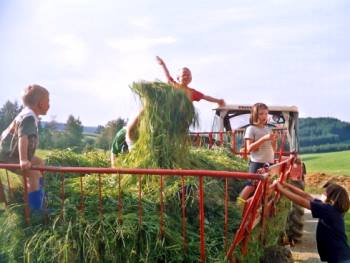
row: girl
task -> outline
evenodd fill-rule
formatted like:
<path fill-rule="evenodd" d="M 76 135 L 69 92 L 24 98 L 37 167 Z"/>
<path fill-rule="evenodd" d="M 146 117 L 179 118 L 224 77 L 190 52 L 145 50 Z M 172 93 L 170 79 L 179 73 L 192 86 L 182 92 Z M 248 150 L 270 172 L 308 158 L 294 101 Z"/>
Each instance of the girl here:
<path fill-rule="evenodd" d="M 164 62 L 161 58 L 157 56 L 156 58 L 159 64 L 161 65 L 166 76 L 169 84 L 172 84 L 175 88 L 179 88 L 184 90 L 186 94 L 190 101 L 199 101 L 203 99 L 212 102 L 216 103 L 220 106 L 224 106 L 225 104 L 224 100 L 205 95 L 198 91 L 189 87 L 188 86 L 192 79 L 191 71 L 186 67 L 182 68 L 178 77 L 177 78 L 178 82 L 177 82 L 171 77 L 169 72 Z"/>
<path fill-rule="evenodd" d="M 347 242 L 347 238 L 345 232 L 344 216 L 350 207 L 350 202 L 348 193 L 343 187 L 335 183 L 332 182 L 325 185 L 325 200 L 323 201 L 314 198 L 310 195 L 302 190 L 294 186 L 287 183 L 276 183 L 276 188 L 289 199 L 299 205 L 311 210 L 313 218 L 319 218 L 317 226 L 316 234 L 317 248 L 321 261 L 326 261 L 332 263 L 350 263 L 350 248 Z"/>
<path fill-rule="evenodd" d="M 266 164 L 272 164 L 274 161 L 274 151 L 276 150 L 277 142 L 277 134 L 272 133 L 272 130 L 267 126 L 268 116 L 268 108 L 265 104 L 261 103 L 257 103 L 252 106 L 249 123 L 250 121 L 250 126 L 246 130 L 244 138 L 247 147 L 247 151 L 250 155 L 249 168 L 249 173 L 256 173 L 258 169 L 262 168 Z M 254 191 L 255 187 L 251 180 L 242 191 L 240 194 L 240 198 L 239 200 L 243 201 L 247 200 Z"/>

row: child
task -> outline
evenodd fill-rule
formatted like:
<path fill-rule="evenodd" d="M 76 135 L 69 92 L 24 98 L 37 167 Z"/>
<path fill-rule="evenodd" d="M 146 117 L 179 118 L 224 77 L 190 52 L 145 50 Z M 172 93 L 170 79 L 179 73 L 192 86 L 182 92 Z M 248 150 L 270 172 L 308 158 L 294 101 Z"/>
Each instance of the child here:
<path fill-rule="evenodd" d="M 30 169 L 32 165 L 44 165 L 44 161 L 35 156 L 35 151 L 38 144 L 38 124 L 40 115 L 46 115 L 49 108 L 49 92 L 44 88 L 38 85 L 30 85 L 25 89 L 22 97 L 23 103 L 25 107 L 23 109 L 12 122 L 7 129 L 2 132 L 0 139 L 0 162 L 11 163 L 19 163 L 21 170 L 14 170 L 15 173 L 26 176 L 29 180 L 28 185 L 28 195 L 29 207 L 32 209 L 42 209 L 44 193 L 42 188 L 43 180 L 41 171 L 31 170 Z"/>
<path fill-rule="evenodd" d="M 115 158 L 118 154 L 123 153 L 129 152 L 128 145 L 126 142 L 126 136 L 127 130 L 125 126 L 117 132 L 113 140 L 111 150 L 111 157 L 110 155 L 111 161 L 111 167 L 115 167 Z"/>
<path fill-rule="evenodd" d="M 118 154 L 123 153 L 125 153 L 131 150 L 133 143 L 137 140 L 138 136 L 138 128 L 140 121 L 140 117 L 143 111 L 143 108 L 134 119 L 128 125 L 124 127 L 116 133 L 115 137 L 112 143 L 111 152 L 111 167 L 115 167 L 115 158 Z"/>
<path fill-rule="evenodd" d="M 272 130 L 267 126 L 268 116 L 268 108 L 265 104 L 261 103 L 257 103 L 253 105 L 251 111 L 250 120 L 250 126 L 246 130 L 244 138 L 246 142 L 247 151 L 250 155 L 249 168 L 249 173 L 256 173 L 258 169 L 263 168 L 265 164 L 273 164 L 274 160 L 274 152 L 277 146 L 277 134 L 272 133 Z M 255 187 L 252 181 L 250 181 L 240 194 L 240 200 L 247 200 L 254 191 Z"/>
<path fill-rule="evenodd" d="M 312 211 L 312 217 L 319 219 L 317 226 L 316 234 L 317 248 L 321 261 L 325 261 L 333 263 L 350 263 L 350 248 L 347 242 L 347 238 L 345 232 L 344 216 L 350 207 L 350 202 L 348 193 L 343 187 L 333 182 L 332 182 L 325 185 L 325 198 L 324 202 L 314 198 L 310 195 L 302 190 L 294 186 L 287 183 L 276 183 L 276 188 L 289 199 L 299 205 Z"/>
<path fill-rule="evenodd" d="M 182 68 L 178 77 L 177 78 L 178 82 L 177 82 L 171 77 L 169 72 L 164 62 L 161 58 L 157 56 L 156 58 L 158 62 L 162 67 L 169 83 L 170 84 L 171 84 L 176 88 L 178 88 L 184 90 L 186 94 L 190 101 L 199 101 L 203 99 L 212 102 L 216 103 L 220 106 L 225 106 L 225 102 L 223 99 L 219 99 L 209 96 L 205 95 L 198 91 L 189 87 L 188 86 L 192 79 L 191 71 L 186 67 Z"/>

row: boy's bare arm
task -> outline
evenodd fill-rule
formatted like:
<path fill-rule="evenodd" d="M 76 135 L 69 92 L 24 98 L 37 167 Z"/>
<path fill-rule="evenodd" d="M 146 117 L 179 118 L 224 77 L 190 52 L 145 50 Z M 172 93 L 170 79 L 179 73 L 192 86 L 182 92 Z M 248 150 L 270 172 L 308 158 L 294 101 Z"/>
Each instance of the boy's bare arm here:
<path fill-rule="evenodd" d="M 171 76 L 167 67 L 164 61 L 158 56 L 156 56 L 157 62 L 160 63 L 158 64 L 162 66 L 164 72 L 169 83 L 173 83 L 175 82 Z"/>
<path fill-rule="evenodd" d="M 225 106 L 225 101 L 223 99 L 219 99 L 209 96 L 205 95 L 204 94 L 203 99 L 207 101 L 216 103 L 220 106 Z"/>
<path fill-rule="evenodd" d="M 19 157 L 21 169 L 26 170 L 24 169 L 28 169 L 31 167 L 31 163 L 28 159 L 28 154 L 27 156 L 28 148 L 28 137 L 26 136 L 21 136 L 18 141 L 19 153 Z"/>
<path fill-rule="evenodd" d="M 115 155 L 112 151 L 110 157 L 111 163 L 111 167 L 114 168 L 115 166 Z"/>

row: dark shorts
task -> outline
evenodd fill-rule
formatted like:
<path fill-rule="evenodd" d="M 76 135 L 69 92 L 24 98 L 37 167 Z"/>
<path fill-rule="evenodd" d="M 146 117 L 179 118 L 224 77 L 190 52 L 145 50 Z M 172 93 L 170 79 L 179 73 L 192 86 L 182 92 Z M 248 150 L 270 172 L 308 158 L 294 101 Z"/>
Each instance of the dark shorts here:
<path fill-rule="evenodd" d="M 248 172 L 251 173 L 257 173 L 258 169 L 262 168 L 266 165 L 267 166 L 272 164 L 266 163 L 261 163 L 257 162 L 249 161 L 249 168 Z M 252 185 L 250 186 L 254 186 L 257 182 L 256 180 L 249 180 L 246 185 L 247 186 Z"/>
<path fill-rule="evenodd" d="M 249 161 L 249 173 L 256 173 L 258 169 L 263 168 L 265 164 L 266 163 L 261 163 L 257 162 Z"/>

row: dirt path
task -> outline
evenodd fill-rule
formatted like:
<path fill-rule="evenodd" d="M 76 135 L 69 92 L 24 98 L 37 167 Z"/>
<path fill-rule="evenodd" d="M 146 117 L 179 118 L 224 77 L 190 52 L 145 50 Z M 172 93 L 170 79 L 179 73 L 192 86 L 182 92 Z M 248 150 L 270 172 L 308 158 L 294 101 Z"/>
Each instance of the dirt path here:
<path fill-rule="evenodd" d="M 304 222 L 304 226 L 303 233 L 302 242 L 295 245 L 291 250 L 292 250 L 293 258 L 296 262 L 302 262 L 313 263 L 320 262 L 319 257 L 316 246 L 315 237 L 316 227 L 317 223 L 317 219 L 312 218 L 310 210 L 305 209 Z"/>
<path fill-rule="evenodd" d="M 332 180 L 346 188 L 349 192 L 350 190 L 350 176 L 343 176 L 333 175 L 322 173 L 316 173 L 312 174 L 307 174 L 305 178 L 306 187 L 307 186 L 309 186 L 317 188 L 320 190 L 325 183 L 330 180 Z"/>

